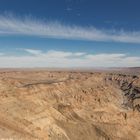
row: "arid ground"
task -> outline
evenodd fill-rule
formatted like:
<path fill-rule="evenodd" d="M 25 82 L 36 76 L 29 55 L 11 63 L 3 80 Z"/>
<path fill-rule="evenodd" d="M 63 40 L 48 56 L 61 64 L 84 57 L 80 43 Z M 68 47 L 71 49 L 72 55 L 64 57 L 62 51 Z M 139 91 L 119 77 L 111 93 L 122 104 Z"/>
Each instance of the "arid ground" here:
<path fill-rule="evenodd" d="M 108 71 L 104 72 L 76 71 L 62 71 L 40 70 L 4 70 L 0 70 L 0 140 L 4 139 L 21 140 L 140 140 L 140 76 L 138 72 L 134 74 L 134 73 L 122 71 L 114 72 Z"/>

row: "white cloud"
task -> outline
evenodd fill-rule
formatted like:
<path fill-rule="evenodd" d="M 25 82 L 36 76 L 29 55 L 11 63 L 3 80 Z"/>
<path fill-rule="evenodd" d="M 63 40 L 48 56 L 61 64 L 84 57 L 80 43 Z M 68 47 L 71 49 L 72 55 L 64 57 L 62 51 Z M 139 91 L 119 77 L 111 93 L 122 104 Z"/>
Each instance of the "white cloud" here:
<path fill-rule="evenodd" d="M 82 56 L 86 54 L 86 53 L 81 52 L 77 52 L 76 54 L 75 52 L 75 56 Z"/>
<path fill-rule="evenodd" d="M 71 57 L 79 57 L 84 55 L 87 53 L 79 52 L 74 53 L 70 52 L 59 51 L 51 50 L 47 51 L 49 52 L 44 53 L 40 50 L 26 49 L 21 49 L 29 53 L 30 54 L 38 56 L 40 56 L 40 55 L 45 57 L 46 56 L 50 58 L 56 57 L 57 55 L 57 58 L 69 57 L 73 56 Z"/>
<path fill-rule="evenodd" d="M 59 58 L 63 58 L 72 56 L 74 54 L 72 52 L 68 52 L 58 51 L 51 50 L 47 52 L 46 55 L 47 57 L 52 58 L 57 58 L 55 57 Z"/>
<path fill-rule="evenodd" d="M 82 52 L 72 52 L 58 51 L 52 50 L 45 52 L 44 52 L 40 50 L 26 49 L 22 51 L 24 51 L 29 55 L 15 56 L 11 55 L 11 56 L 4 55 L 0 55 L 0 67 L 61 67 L 86 67 L 127 67 L 131 66 L 132 67 L 140 66 L 140 57 L 136 57 L 130 56 L 126 54 L 111 54 L 107 53 L 103 54 L 90 54 Z"/>
<path fill-rule="evenodd" d="M 34 55 L 38 55 L 42 54 L 42 51 L 40 50 L 26 49 L 22 49 L 25 51 L 29 53 Z"/>
<path fill-rule="evenodd" d="M 91 54 L 86 56 L 87 58 L 92 60 L 95 61 L 101 61 L 105 60 L 109 62 L 112 62 L 119 61 L 125 58 L 126 56 L 127 58 L 126 54 L 101 54 L 93 55 Z"/>
<path fill-rule="evenodd" d="M 132 32 L 130 31 L 126 31 L 120 30 L 122 31 L 112 30 L 106 30 L 98 29 L 94 27 L 85 27 L 75 26 L 65 25 L 58 22 L 45 22 L 29 18 L 24 18 L 24 19 L 12 17 L 13 16 L 2 16 L 1 14 L 0 19 L 0 35 L 22 35 L 35 36 L 48 38 L 65 39 L 79 40 L 96 41 L 104 41 L 115 42 L 134 43 L 140 43 L 140 31 L 136 31 Z"/>

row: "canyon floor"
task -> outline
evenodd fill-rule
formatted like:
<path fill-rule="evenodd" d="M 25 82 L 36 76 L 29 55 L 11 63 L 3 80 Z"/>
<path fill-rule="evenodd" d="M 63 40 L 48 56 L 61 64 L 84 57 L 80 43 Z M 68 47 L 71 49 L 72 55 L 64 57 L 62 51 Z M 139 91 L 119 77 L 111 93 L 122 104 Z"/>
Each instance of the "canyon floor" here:
<path fill-rule="evenodd" d="M 107 71 L 109 72 L 68 71 L 28 70 L 0 70 L 0 140 L 71 140 L 140 140 L 140 75 L 138 72 L 137 74 L 125 72 L 115 72 Z"/>

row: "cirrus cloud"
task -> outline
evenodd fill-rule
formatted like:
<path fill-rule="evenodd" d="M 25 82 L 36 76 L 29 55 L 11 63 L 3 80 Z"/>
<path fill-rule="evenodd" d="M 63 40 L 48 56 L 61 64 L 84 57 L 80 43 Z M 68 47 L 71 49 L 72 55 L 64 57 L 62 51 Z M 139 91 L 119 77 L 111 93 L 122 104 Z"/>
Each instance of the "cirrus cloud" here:
<path fill-rule="evenodd" d="M 34 36 L 42 37 L 47 38 L 64 39 L 77 40 L 96 41 L 114 42 L 131 43 L 140 43 L 140 31 L 136 31 L 112 30 L 98 29 L 93 26 L 88 27 L 84 27 L 73 25 L 74 26 L 68 25 L 66 25 L 59 22 L 45 22 L 31 18 L 17 18 L 13 16 L 4 16 L 0 15 L 0 35 L 6 35 L 10 36 L 15 35 Z"/>

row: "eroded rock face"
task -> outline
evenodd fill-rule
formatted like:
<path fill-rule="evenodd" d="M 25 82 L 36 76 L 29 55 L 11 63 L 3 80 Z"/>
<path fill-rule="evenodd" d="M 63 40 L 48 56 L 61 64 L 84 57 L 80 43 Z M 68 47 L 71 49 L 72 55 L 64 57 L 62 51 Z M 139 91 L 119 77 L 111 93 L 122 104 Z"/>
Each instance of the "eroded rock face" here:
<path fill-rule="evenodd" d="M 127 107 L 129 107 L 133 109 L 133 110 L 137 109 L 136 110 L 140 111 L 140 80 L 138 76 L 134 75 L 129 75 L 119 74 L 115 74 L 113 75 L 111 74 L 105 78 L 105 81 L 108 81 L 108 83 L 112 83 L 116 85 L 118 85 L 119 88 L 123 91 L 124 95 L 123 95 L 125 99 L 124 103 L 125 102 L 124 106 L 125 105 Z"/>
<path fill-rule="evenodd" d="M 28 71 L 11 71 L 7 72 L 0 72 L 0 139 L 5 138 L 11 138 L 17 140 L 21 139 L 28 140 L 135 140 L 140 140 L 140 122 L 139 101 L 140 81 L 139 76 L 119 74 L 100 73 L 82 72 L 70 72 Z"/>

